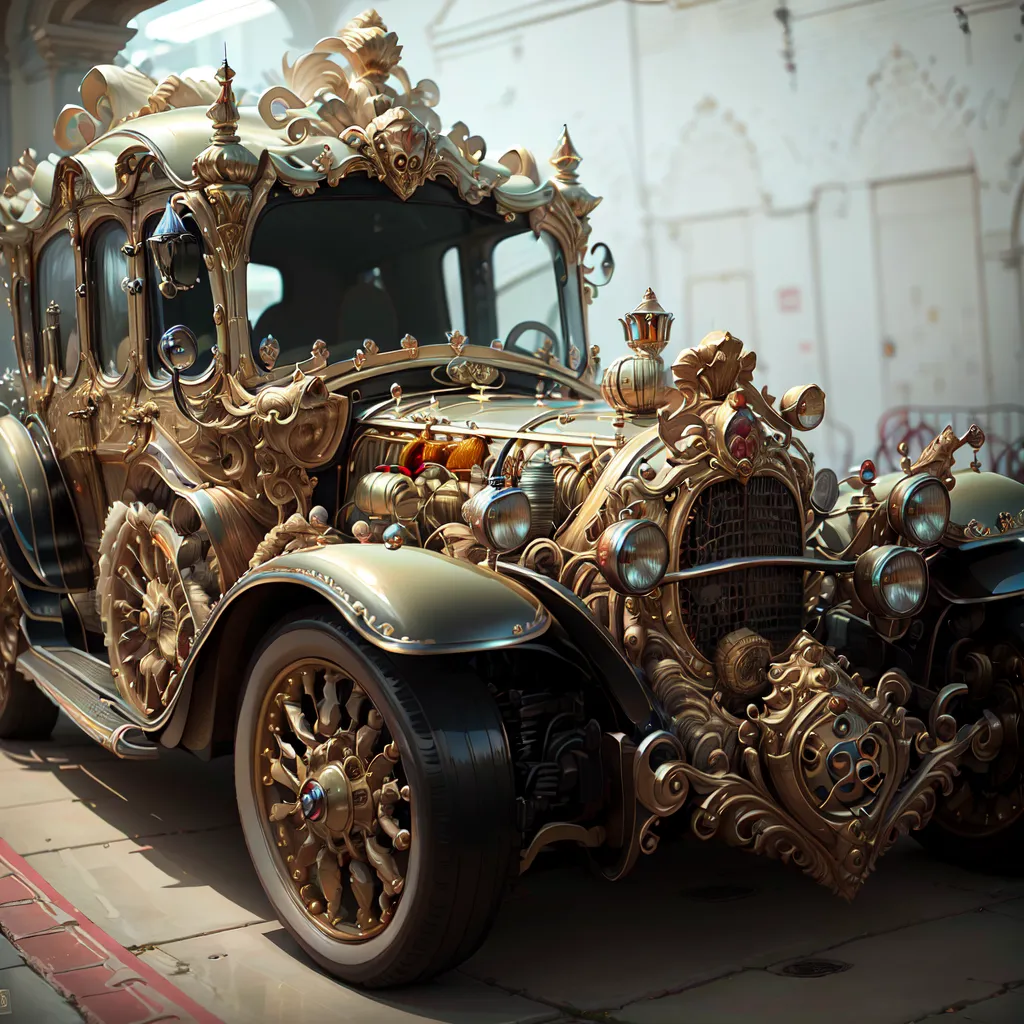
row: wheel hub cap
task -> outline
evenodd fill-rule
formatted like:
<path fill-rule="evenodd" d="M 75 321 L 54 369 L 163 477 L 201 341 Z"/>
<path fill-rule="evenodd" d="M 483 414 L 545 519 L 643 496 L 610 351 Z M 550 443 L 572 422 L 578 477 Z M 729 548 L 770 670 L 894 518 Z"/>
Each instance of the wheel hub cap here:
<path fill-rule="evenodd" d="M 299 797 L 303 816 L 307 821 L 316 822 L 324 818 L 327 806 L 327 797 L 320 783 L 314 779 L 310 779 L 305 782 L 300 791 Z"/>

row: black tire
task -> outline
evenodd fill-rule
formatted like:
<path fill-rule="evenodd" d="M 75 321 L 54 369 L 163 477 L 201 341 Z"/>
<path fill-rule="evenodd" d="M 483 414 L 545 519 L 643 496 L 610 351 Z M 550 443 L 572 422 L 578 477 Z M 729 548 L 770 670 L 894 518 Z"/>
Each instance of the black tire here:
<path fill-rule="evenodd" d="M 500 714 L 486 687 L 462 662 L 440 668 L 435 658 L 391 658 L 369 645 L 333 616 L 318 609 L 306 609 L 285 620 L 263 643 L 250 664 L 236 724 L 235 783 L 241 822 L 249 851 L 265 892 L 283 925 L 316 963 L 346 982 L 367 987 L 392 987 L 427 979 L 467 959 L 483 941 L 497 912 L 519 846 L 515 826 L 513 774 Z M 399 747 L 403 769 L 415 795 L 411 805 L 412 845 L 405 888 L 393 919 L 378 935 L 354 943 L 330 937 L 312 920 L 281 865 L 256 789 L 253 742 L 264 697 L 275 678 L 299 656 L 327 659 L 356 680 L 384 718 L 386 728 Z"/>
<path fill-rule="evenodd" d="M 21 740 L 40 740 L 49 738 L 58 719 L 59 709 L 31 681 L 24 679 L 12 666 L 6 665 L 0 669 L 6 676 L 0 682 L 0 739 Z"/>

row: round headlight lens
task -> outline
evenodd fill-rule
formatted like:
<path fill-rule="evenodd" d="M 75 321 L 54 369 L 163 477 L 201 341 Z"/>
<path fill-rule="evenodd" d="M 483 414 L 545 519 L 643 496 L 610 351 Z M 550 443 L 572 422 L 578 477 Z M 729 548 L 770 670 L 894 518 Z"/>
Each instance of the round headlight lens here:
<path fill-rule="evenodd" d="M 928 580 L 927 567 L 923 557 L 912 549 L 888 545 L 876 548 L 862 555 L 857 561 L 854 576 L 855 588 L 861 601 L 870 612 L 885 618 L 906 618 L 920 610 L 927 594 Z"/>
<path fill-rule="evenodd" d="M 668 564 L 668 542 L 663 531 L 652 520 L 621 520 L 611 525 L 601 534 L 596 547 L 597 564 L 611 587 L 619 592 L 636 595 L 648 593 L 656 587 L 664 575 Z"/>
<path fill-rule="evenodd" d="M 921 475 L 902 481 L 894 487 L 890 495 L 888 508 L 891 526 L 912 543 L 919 546 L 928 546 L 938 543 L 945 532 L 950 514 L 950 501 L 948 492 L 944 484 L 936 478 L 928 475 Z"/>
<path fill-rule="evenodd" d="M 488 485 L 479 492 L 463 506 L 463 516 L 469 525 L 477 541 L 484 546 L 499 552 L 511 551 L 523 544 L 529 533 L 531 522 L 531 510 L 529 498 L 520 488 L 496 488 Z"/>
<path fill-rule="evenodd" d="M 792 388 L 785 392 L 780 403 L 780 409 L 785 420 L 794 427 L 800 430 L 812 430 L 822 422 L 825 412 L 825 393 L 819 386 L 811 384 Z"/>

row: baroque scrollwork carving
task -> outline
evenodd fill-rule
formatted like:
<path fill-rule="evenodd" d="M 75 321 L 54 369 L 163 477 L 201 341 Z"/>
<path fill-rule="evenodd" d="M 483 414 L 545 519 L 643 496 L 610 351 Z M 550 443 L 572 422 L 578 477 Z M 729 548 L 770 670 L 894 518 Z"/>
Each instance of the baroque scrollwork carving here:
<path fill-rule="evenodd" d="M 689 762 L 684 770 L 694 791 L 703 798 L 693 815 L 693 831 L 703 839 L 718 835 L 727 842 L 795 865 L 842 896 L 852 898 L 880 856 L 903 833 L 926 824 L 934 810 L 937 789 L 948 793 L 960 755 L 991 726 L 983 719 L 942 742 L 928 736 L 924 723 L 905 713 L 911 684 L 899 671 L 886 672 L 871 690 L 856 675 L 848 676 L 825 647 L 803 633 L 768 673 L 772 688 L 761 704 L 750 704 L 736 731 L 739 747 L 733 764 L 727 771 L 702 770 Z M 927 751 L 911 772 L 911 758 L 917 751 Z"/>
<path fill-rule="evenodd" d="M 255 393 L 248 392 L 233 376 L 223 375 L 217 394 L 205 396 L 202 422 L 193 440 L 184 444 L 189 453 L 216 478 L 235 485 L 251 497 L 265 496 L 277 509 L 280 523 L 294 510 L 306 514 L 315 482 L 307 471 L 328 462 L 338 448 L 348 420 L 348 399 L 329 392 L 322 377 L 296 369 L 291 380 L 281 385 L 265 386 Z"/>

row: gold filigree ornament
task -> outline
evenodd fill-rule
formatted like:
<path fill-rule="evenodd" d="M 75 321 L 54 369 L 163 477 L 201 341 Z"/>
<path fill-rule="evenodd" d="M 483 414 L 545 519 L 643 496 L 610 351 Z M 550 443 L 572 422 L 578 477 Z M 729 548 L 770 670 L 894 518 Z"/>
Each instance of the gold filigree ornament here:
<path fill-rule="evenodd" d="M 1022 510 L 1015 516 L 1009 512 L 1000 512 L 997 517 L 997 527 L 1001 533 L 1013 532 L 1019 530 L 1024 530 L 1024 510 Z"/>
<path fill-rule="evenodd" d="M 884 674 L 873 689 L 847 674 L 824 646 L 803 633 L 767 673 L 772 688 L 760 704 L 751 704 L 735 729 L 736 751 L 726 769 L 724 755 L 702 770 L 689 762 L 684 769 L 693 790 L 703 798 L 694 813 L 692 828 L 703 839 L 719 836 L 732 845 L 798 865 L 807 874 L 845 898 L 852 898 L 882 855 L 900 835 L 927 824 L 935 809 L 938 790 L 948 794 L 961 756 L 968 748 L 985 751 L 985 739 L 999 725 L 984 718 L 972 725 L 942 730 L 942 739 L 928 734 L 924 723 L 905 714 L 912 687 L 906 677 L 895 669 Z"/>
<path fill-rule="evenodd" d="M 294 513 L 282 523 L 272 528 L 258 546 L 249 562 L 248 569 L 255 569 L 279 555 L 342 542 L 343 538 L 338 531 L 330 527 L 327 521 L 328 513 L 321 505 L 311 510 L 308 518 L 300 513 Z"/>
<path fill-rule="evenodd" d="M 231 375 L 223 375 L 219 391 L 204 400 L 206 410 L 194 440 L 182 444 L 216 479 L 235 484 L 251 497 L 265 496 L 277 509 L 281 523 L 294 511 L 306 514 L 315 483 L 308 470 L 328 463 L 338 448 L 348 420 L 348 399 L 329 392 L 322 377 L 296 369 L 291 379 L 281 385 L 268 385 L 251 394 Z"/>

